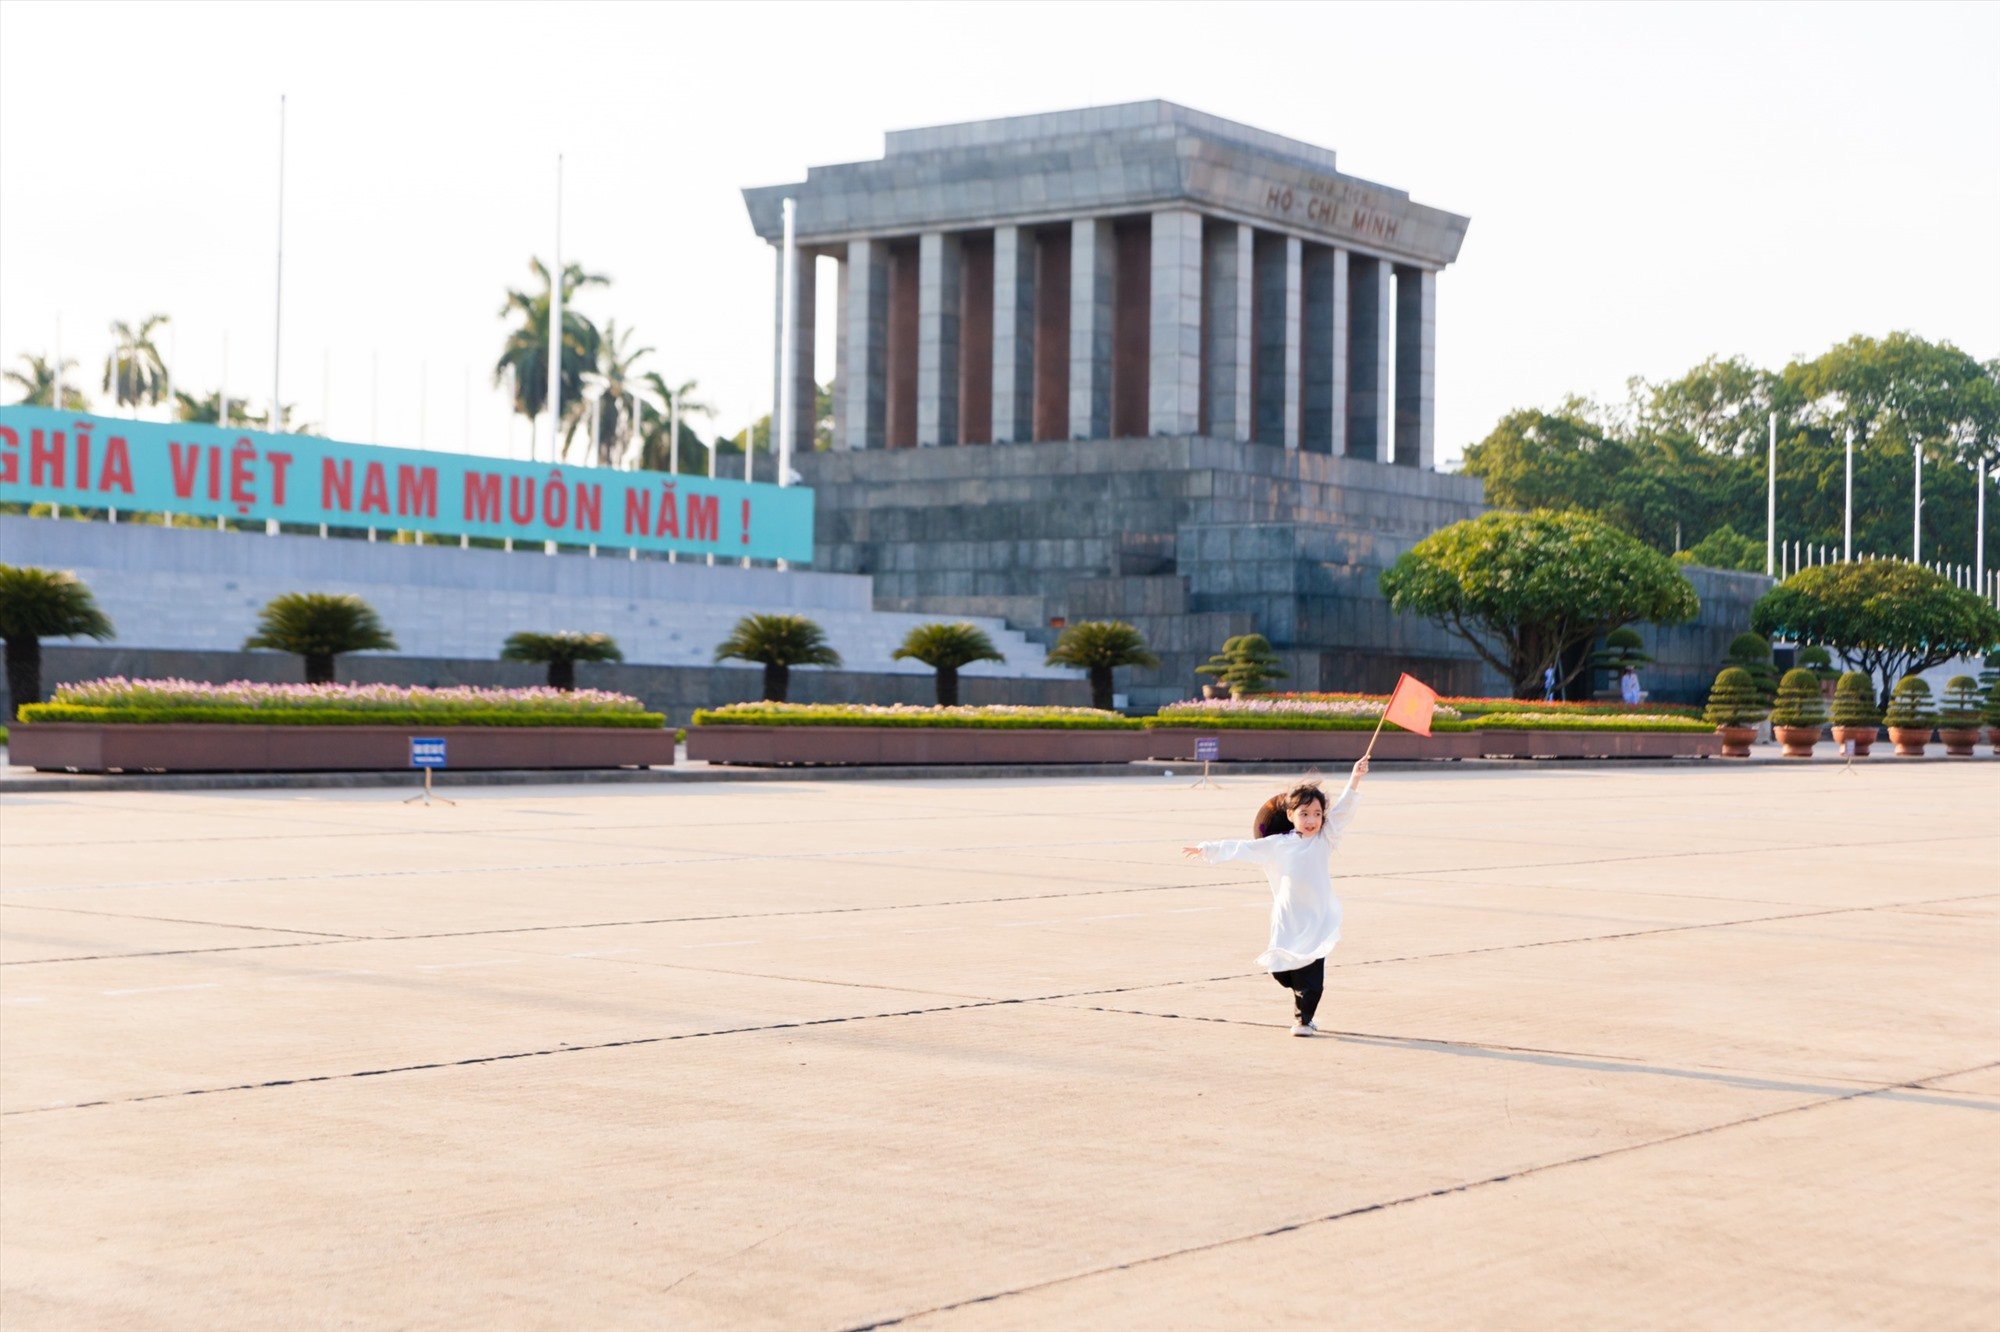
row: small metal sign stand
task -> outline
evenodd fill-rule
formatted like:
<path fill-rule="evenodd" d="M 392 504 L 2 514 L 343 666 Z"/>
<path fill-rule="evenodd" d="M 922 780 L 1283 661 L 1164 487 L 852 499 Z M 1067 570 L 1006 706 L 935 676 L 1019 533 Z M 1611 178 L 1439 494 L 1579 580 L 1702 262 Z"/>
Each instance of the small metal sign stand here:
<path fill-rule="evenodd" d="M 1842 770 L 1849 775 L 1857 775 L 1853 763 L 1857 746 L 1853 739 L 1844 740 L 1842 747 L 1845 758 Z"/>
<path fill-rule="evenodd" d="M 446 766 L 446 740 L 441 737 L 414 737 L 410 737 L 410 765 L 423 771 L 423 788 L 420 794 L 401 802 L 406 804 L 421 801 L 427 808 L 434 803 L 432 784 L 432 770 Z M 454 806 L 458 803 L 443 797 L 435 797 L 435 802 Z"/>
<path fill-rule="evenodd" d="M 1199 780 L 1190 784 L 1190 789 L 1197 789 L 1204 786 L 1219 789 L 1219 785 L 1210 778 L 1210 764 L 1219 759 L 1219 737 L 1202 737 L 1195 740 L 1195 757 L 1202 765 L 1202 773 Z"/>

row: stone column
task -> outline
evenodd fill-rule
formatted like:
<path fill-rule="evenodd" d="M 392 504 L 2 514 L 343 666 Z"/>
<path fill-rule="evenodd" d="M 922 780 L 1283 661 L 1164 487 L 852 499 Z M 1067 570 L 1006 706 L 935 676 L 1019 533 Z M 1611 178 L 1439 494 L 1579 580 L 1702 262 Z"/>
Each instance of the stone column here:
<path fill-rule="evenodd" d="M 851 370 L 848 347 L 849 300 L 848 295 L 848 266 L 844 253 L 837 257 L 834 378 L 832 383 L 831 424 L 832 448 L 839 449 L 851 447 L 847 431 L 846 409 L 847 383 Z"/>
<path fill-rule="evenodd" d="M 1202 218 L 1191 210 L 1174 209 L 1155 212 L 1151 219 L 1150 285 L 1149 435 L 1192 435 L 1200 430 L 1202 295 Z"/>
<path fill-rule="evenodd" d="M 1308 451 L 1338 455 L 1345 453 L 1347 377 L 1348 313 L 1347 255 L 1343 250 L 1310 244 L 1304 251 L 1302 274 L 1303 300 L 1301 342 L 1302 416 L 1301 447 Z"/>
<path fill-rule="evenodd" d="M 863 239 L 850 241 L 844 270 L 846 307 L 844 359 L 840 372 L 843 383 L 843 422 L 846 447 L 858 449 L 883 448 L 886 442 L 888 285 L 887 246 L 880 240 Z"/>
<path fill-rule="evenodd" d="M 1076 219 L 1072 224 L 1070 308 L 1069 434 L 1074 440 L 1107 438 L 1110 432 L 1116 249 L 1113 225 L 1106 219 Z"/>
<path fill-rule="evenodd" d="M 919 242 L 917 365 L 917 445 L 924 448 L 959 443 L 959 329 L 961 293 L 960 252 L 958 237 L 938 232 L 922 233 Z"/>
<path fill-rule="evenodd" d="M 1251 438 L 1251 414 L 1253 229 L 1247 225 L 1210 221 L 1204 232 L 1206 336 L 1206 432 L 1219 438 L 1243 441 Z"/>
<path fill-rule="evenodd" d="M 793 320 L 794 387 L 793 392 L 793 447 L 795 456 L 812 452 L 815 444 L 817 384 L 815 377 L 815 339 L 816 255 L 801 246 L 794 245 L 795 278 Z M 778 449 L 778 413 L 782 402 L 783 352 L 783 309 L 784 253 L 782 245 L 775 248 L 774 268 L 777 278 L 774 302 L 774 376 L 771 403 L 772 432 L 770 446 L 774 460 Z"/>
<path fill-rule="evenodd" d="M 1299 336 L 1301 243 L 1295 238 L 1268 233 L 1257 236 L 1254 251 L 1255 394 L 1253 437 L 1261 442 L 1297 447 L 1299 407 Z"/>
<path fill-rule="evenodd" d="M 1434 465 L 1434 385 L 1436 272 L 1424 269 L 1403 266 L 1396 270 L 1395 463 L 1431 471 Z"/>
<path fill-rule="evenodd" d="M 992 437 L 994 443 L 1027 442 L 1033 438 L 1035 248 L 1032 234 L 1016 226 L 996 227 L 994 256 Z"/>
<path fill-rule="evenodd" d="M 1389 263 L 1356 254 L 1350 256 L 1349 374 L 1347 428 L 1349 455 L 1384 462 L 1391 460 L 1391 354 L 1390 335 L 1393 268 Z"/>

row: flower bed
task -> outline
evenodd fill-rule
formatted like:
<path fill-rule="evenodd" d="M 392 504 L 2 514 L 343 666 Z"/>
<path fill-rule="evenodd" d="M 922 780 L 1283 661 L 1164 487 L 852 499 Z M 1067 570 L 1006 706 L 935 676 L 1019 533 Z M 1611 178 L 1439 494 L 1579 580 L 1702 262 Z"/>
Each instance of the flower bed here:
<path fill-rule="evenodd" d="M 220 685 L 181 680 L 109 679 L 59 686 L 50 702 L 23 707 L 21 720 L 37 724 L 64 722 L 116 725 L 200 724 L 209 725 L 492 727 L 554 726 L 659 729 L 665 725 L 664 715 L 646 711 L 638 698 L 594 689 L 565 692 L 541 687 L 517 689 L 375 685 L 276 685 L 238 681 Z"/>
<path fill-rule="evenodd" d="M 1387 704 L 1386 698 L 1287 695 L 1171 704 L 1140 723 L 1150 729 L 1315 730 L 1374 731 Z M 1513 700 L 1477 700 L 1482 704 L 1503 705 L 1490 710 L 1472 711 L 1465 700 L 1453 705 L 1440 705 L 1433 715 L 1432 730 L 1439 734 L 1492 730 L 1664 733 L 1704 733 L 1712 729 L 1699 718 L 1662 711 L 1641 713 L 1621 704 L 1622 712 L 1556 713 L 1504 706 Z"/>
<path fill-rule="evenodd" d="M 1494 712 L 1575 715 L 1613 715 L 1632 714 L 1700 716 L 1701 705 L 1647 702 L 1635 705 L 1613 700 L 1557 700 L 1519 699 L 1484 696 L 1439 696 L 1440 715 L 1448 708 L 1467 718 Z M 1263 694 L 1253 701 L 1294 702 L 1354 702 L 1373 703 L 1378 709 L 1386 705 L 1389 695 L 1342 692 L 1303 692 Z"/>
<path fill-rule="evenodd" d="M 842 705 L 753 702 L 695 711 L 692 719 L 695 726 L 811 726 L 1049 730 L 1134 730 L 1142 723 L 1115 713 L 1088 708 L 1000 705 L 944 707 L 912 705 Z"/>

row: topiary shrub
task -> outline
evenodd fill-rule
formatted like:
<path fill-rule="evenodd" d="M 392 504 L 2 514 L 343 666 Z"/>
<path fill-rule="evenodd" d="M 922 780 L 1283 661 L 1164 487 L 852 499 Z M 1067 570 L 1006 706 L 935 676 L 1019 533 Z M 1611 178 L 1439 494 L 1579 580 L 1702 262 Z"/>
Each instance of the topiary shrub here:
<path fill-rule="evenodd" d="M 1280 665 L 1280 659 L 1266 638 L 1259 633 L 1229 637 L 1224 643 L 1221 651 L 1195 670 L 1198 674 L 1213 675 L 1237 697 L 1263 692 L 1270 680 L 1286 678 L 1289 674 Z"/>
<path fill-rule="evenodd" d="M 1982 714 L 1983 719 L 1989 727 L 2000 728 L 2000 673 L 1996 673 L 1996 677 L 1986 691 Z"/>
<path fill-rule="evenodd" d="M 1818 680 L 1810 669 L 1794 668 L 1783 676 L 1776 695 L 1776 704 L 1770 716 L 1773 726 L 1817 729 L 1825 724 L 1828 714 Z"/>
<path fill-rule="evenodd" d="M 1842 674 L 1834 665 L 1831 653 L 1823 645 L 1809 645 L 1800 649 L 1797 658 L 1797 666 L 1810 672 L 1821 682 L 1836 680 Z"/>
<path fill-rule="evenodd" d="M 1737 636 L 1730 643 L 1724 665 L 1741 668 L 1749 675 L 1760 700 L 1767 704 L 1773 700 L 1780 676 L 1773 662 L 1769 641 L 1755 633 L 1747 632 Z"/>
<path fill-rule="evenodd" d="M 1976 678 L 1966 675 L 1958 675 L 1948 679 L 1940 699 L 1940 708 L 1936 723 L 1939 728 L 1956 730 L 1977 729 L 1981 722 L 1981 702 Z"/>
<path fill-rule="evenodd" d="M 1920 676 L 1905 676 L 1894 688 L 1889 706 L 1884 715 L 1884 723 L 1892 729 L 1921 730 L 1927 731 L 1936 725 L 1937 716 L 1930 687 Z"/>
<path fill-rule="evenodd" d="M 1738 727 L 1753 726 L 1768 716 L 1768 711 L 1751 675 L 1744 667 L 1731 666 L 1720 671 L 1711 689 L 1704 717 L 1707 722 L 1718 727 Z"/>
<path fill-rule="evenodd" d="M 1882 713 L 1875 703 L 1873 679 L 1867 672 L 1851 671 L 1843 674 L 1837 683 L 1832 709 L 1832 721 L 1835 726 L 1866 729 L 1878 727 L 1881 723 Z"/>

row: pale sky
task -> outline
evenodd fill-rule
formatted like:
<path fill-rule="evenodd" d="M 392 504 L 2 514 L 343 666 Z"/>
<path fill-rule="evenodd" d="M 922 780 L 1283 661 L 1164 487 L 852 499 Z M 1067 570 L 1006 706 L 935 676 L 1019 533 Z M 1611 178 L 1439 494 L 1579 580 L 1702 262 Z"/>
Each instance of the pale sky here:
<path fill-rule="evenodd" d="M 2000 5 L 929 4 L 57 4 L 9 0 L 0 4 L 0 362 L 62 346 L 97 387 L 112 321 L 168 312 L 176 383 L 212 392 L 227 365 L 231 392 L 267 402 L 271 385 L 278 95 L 287 94 L 283 394 L 338 439 L 463 449 L 506 453 L 510 426 L 489 372 L 503 342 L 502 293 L 553 247 L 555 155 L 565 154 L 564 254 L 614 278 L 581 308 L 635 327 L 668 380 L 697 379 L 729 431 L 770 410 L 773 264 L 745 218 L 739 187 L 802 179 L 806 166 L 879 157 L 886 129 L 1160 97 L 1337 150 L 1342 168 L 1473 219 L 1460 260 L 1439 280 L 1438 454 L 1450 460 L 1514 406 L 1552 405 L 1570 390 L 1616 399 L 1629 375 L 1673 376 L 1714 352 L 1774 366 L 1852 335 L 1904 329 L 2000 357 L 2000 79 Z"/>

